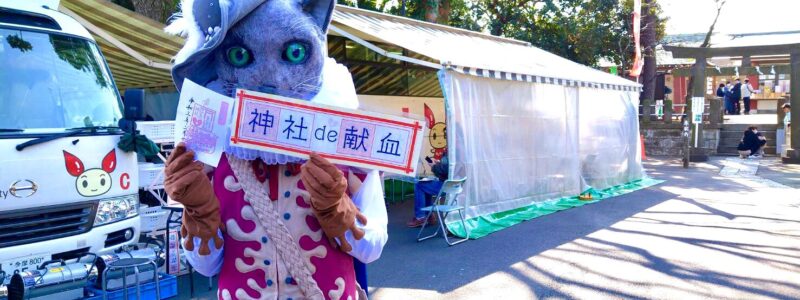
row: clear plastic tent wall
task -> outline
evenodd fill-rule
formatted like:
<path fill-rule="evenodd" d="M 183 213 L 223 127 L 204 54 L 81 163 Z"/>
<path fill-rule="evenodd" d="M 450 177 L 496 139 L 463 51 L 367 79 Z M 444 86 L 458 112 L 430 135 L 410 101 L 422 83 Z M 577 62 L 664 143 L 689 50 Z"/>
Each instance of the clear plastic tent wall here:
<path fill-rule="evenodd" d="M 440 73 L 440 79 L 445 95 L 448 114 L 447 132 L 450 141 L 451 178 L 468 177 L 463 198 L 468 218 L 511 210 L 538 202 L 576 195 L 591 187 L 602 188 L 623 184 L 644 177 L 639 155 L 637 101 L 633 92 L 483 78 L 447 70 Z"/>
<path fill-rule="evenodd" d="M 641 148 L 638 119 L 638 93 L 590 88 L 578 88 L 578 120 L 579 124 L 581 173 L 585 183 L 596 189 L 603 189 L 627 183 L 644 177 L 644 172 L 641 163 Z"/>

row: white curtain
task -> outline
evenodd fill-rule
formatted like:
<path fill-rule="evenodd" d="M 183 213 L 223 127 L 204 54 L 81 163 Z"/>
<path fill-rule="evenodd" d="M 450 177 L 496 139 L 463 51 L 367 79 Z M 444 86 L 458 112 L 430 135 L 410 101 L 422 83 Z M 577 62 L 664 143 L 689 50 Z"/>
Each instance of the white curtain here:
<path fill-rule="evenodd" d="M 602 188 L 622 184 L 643 177 L 639 151 L 636 93 L 484 78 L 443 70 L 440 75 L 447 108 L 447 132 L 450 152 L 451 178 L 467 177 L 464 195 L 460 200 L 467 206 L 467 218 L 510 210 L 542 201 L 568 196 L 575 196 L 589 187 Z"/>

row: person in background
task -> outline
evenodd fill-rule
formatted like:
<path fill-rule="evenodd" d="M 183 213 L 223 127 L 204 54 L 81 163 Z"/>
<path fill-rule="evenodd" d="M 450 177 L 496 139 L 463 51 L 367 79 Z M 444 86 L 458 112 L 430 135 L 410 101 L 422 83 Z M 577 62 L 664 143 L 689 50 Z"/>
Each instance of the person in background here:
<path fill-rule="evenodd" d="M 757 127 L 751 126 L 744 132 L 744 136 L 740 142 L 737 148 L 741 158 L 761 158 L 763 154 L 763 148 L 767 142 L 765 137 L 759 133 Z"/>
<path fill-rule="evenodd" d="M 720 83 L 717 90 L 716 91 L 716 95 L 723 100 L 723 105 L 725 113 L 725 114 L 729 114 L 730 110 L 729 107 L 729 103 L 727 95 L 727 88 L 725 84 L 721 83 Z"/>
<path fill-rule="evenodd" d="M 730 81 L 726 81 L 725 90 L 725 102 L 729 110 L 728 109 L 728 114 L 731 115 L 735 113 L 735 106 L 732 99 L 732 90 L 733 86 Z"/>
<path fill-rule="evenodd" d="M 747 80 L 746 78 L 744 83 L 741 87 L 741 93 L 744 104 L 744 113 L 745 115 L 749 115 L 750 109 L 750 101 L 751 95 L 755 92 L 748 79 Z"/>
<path fill-rule="evenodd" d="M 449 168 L 447 152 L 446 151 L 439 162 L 434 159 L 428 161 L 432 171 L 437 179 L 433 180 L 420 180 L 415 183 L 415 191 L 414 216 L 407 224 L 408 227 L 413 228 L 419 227 L 424 224 L 427 213 L 421 210 L 423 208 L 432 205 L 432 197 L 438 195 L 444 182 L 448 179 L 448 170 Z M 435 219 L 429 220 L 429 224 L 435 224 L 436 220 Z M 430 217 L 434 218 L 434 214 Z"/>
<path fill-rule="evenodd" d="M 734 106 L 735 109 L 733 114 L 737 115 L 741 113 L 741 106 L 740 101 L 742 98 L 742 86 L 741 82 L 739 78 L 735 79 L 736 84 L 731 88 L 731 96 Z"/>
<path fill-rule="evenodd" d="M 784 119 L 784 128 L 786 140 L 786 144 L 790 144 L 791 136 L 791 107 L 790 103 L 787 103 L 783 104 L 782 108 L 785 114 Z"/>

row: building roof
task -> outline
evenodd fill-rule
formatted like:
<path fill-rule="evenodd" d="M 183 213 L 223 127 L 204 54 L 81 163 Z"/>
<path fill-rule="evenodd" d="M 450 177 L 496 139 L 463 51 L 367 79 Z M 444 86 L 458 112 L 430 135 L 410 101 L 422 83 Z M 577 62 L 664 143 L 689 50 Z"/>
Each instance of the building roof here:
<path fill-rule="evenodd" d="M 714 33 L 711 38 L 710 43 L 710 48 L 743 47 L 794 44 L 800 43 L 800 30 L 795 31 L 766 32 L 756 33 L 732 34 Z M 671 35 L 666 37 L 662 40 L 662 44 L 671 46 L 694 47 L 699 47 L 705 38 L 706 33 L 696 33 L 694 34 L 685 34 Z"/>

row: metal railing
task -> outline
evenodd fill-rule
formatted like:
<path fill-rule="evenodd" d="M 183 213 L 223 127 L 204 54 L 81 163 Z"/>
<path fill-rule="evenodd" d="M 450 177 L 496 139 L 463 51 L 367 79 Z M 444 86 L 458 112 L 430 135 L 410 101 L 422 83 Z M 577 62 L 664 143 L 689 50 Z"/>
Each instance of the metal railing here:
<path fill-rule="evenodd" d="M 668 102 L 664 104 L 663 113 L 660 117 L 656 112 L 657 105 L 651 102 L 640 105 L 639 116 L 642 121 L 653 123 L 661 122 L 667 124 L 674 123 L 678 123 L 688 114 L 688 104 L 685 103 L 675 104 Z M 721 98 L 706 98 L 704 107 L 703 120 L 703 124 L 718 124 L 722 123 L 723 109 Z"/>

